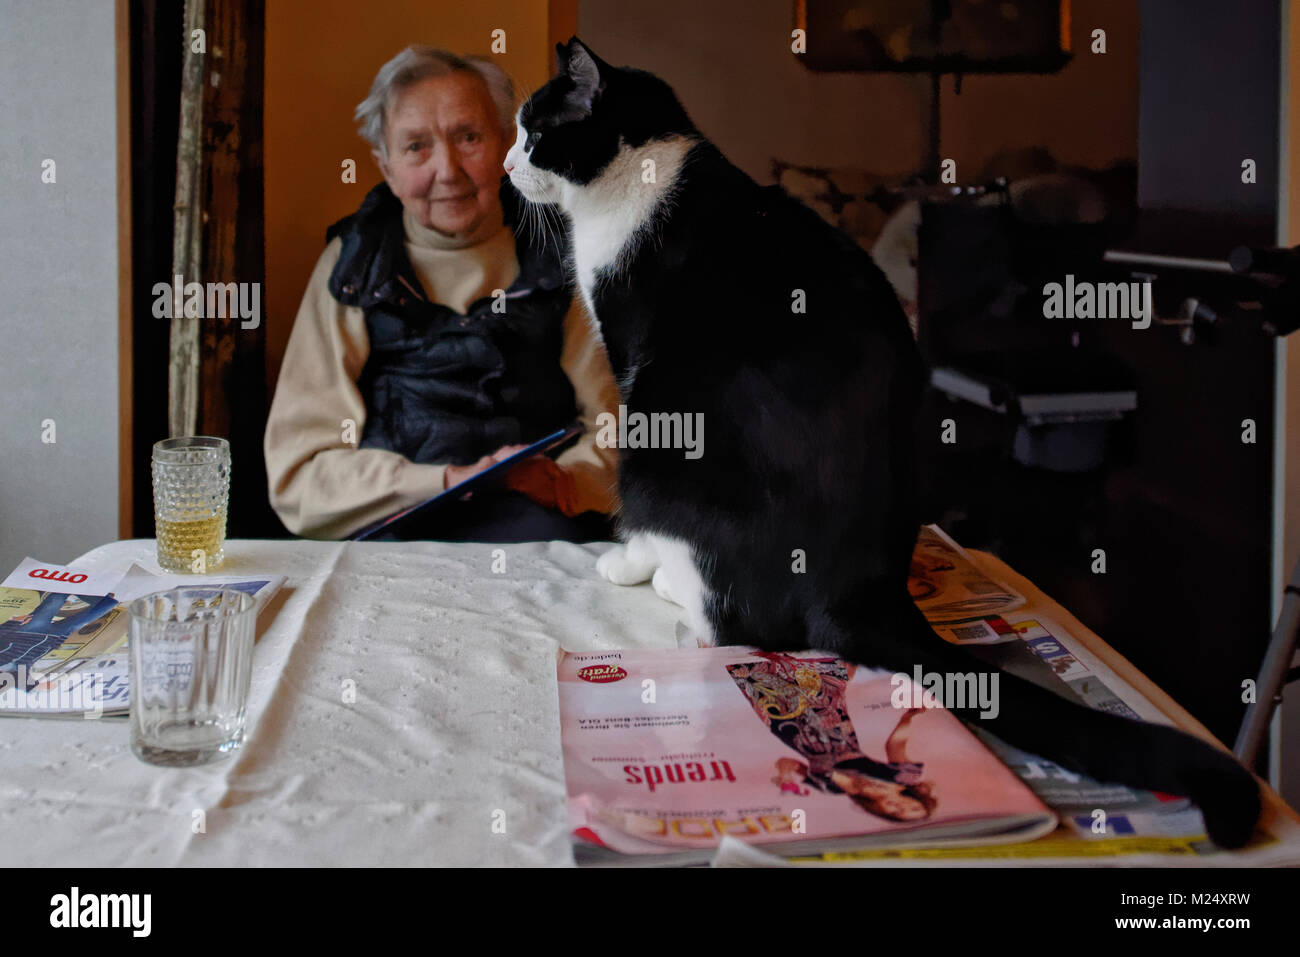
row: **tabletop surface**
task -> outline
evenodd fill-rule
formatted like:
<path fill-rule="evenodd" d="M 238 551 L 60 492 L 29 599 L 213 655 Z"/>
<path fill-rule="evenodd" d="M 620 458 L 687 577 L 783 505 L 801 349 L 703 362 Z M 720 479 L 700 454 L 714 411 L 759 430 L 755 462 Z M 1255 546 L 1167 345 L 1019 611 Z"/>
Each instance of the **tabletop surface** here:
<path fill-rule="evenodd" d="M 610 544 L 530 543 L 516 545 L 229 540 L 220 575 L 284 574 L 287 584 L 260 613 L 245 746 L 229 759 L 197 768 L 177 769 L 148 766 L 130 753 L 126 721 L 5 718 L 0 744 L 0 863 L 11 866 L 571 865 L 572 857 L 566 811 L 555 676 L 557 651 L 676 647 L 678 608 L 660 599 L 649 585 L 620 589 L 597 576 L 594 559 Z M 1057 621 L 1180 726 L 1206 737 L 1208 732 L 1057 604 L 992 556 L 974 552 L 978 565 L 1025 593 L 1029 609 Z M 78 567 L 125 570 L 133 560 L 157 572 L 153 539 L 108 543 L 77 560 Z M 1300 820 L 1269 791 L 1271 812 Z"/>

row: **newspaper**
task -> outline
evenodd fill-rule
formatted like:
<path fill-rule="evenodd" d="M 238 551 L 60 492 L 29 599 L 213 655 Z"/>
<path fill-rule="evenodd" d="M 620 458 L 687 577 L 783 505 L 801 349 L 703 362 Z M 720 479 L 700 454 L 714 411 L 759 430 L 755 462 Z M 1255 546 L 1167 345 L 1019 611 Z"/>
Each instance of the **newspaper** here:
<path fill-rule="evenodd" d="M 1009 843 L 993 848 L 939 848 L 884 851 L 865 849 L 796 858 L 796 864 L 865 864 L 891 859 L 945 862 L 1001 858 L 1064 864 L 1090 859 L 1107 859 L 1126 866 L 1185 864 L 1195 866 L 1300 863 L 1300 830 L 1291 821 L 1273 820 L 1273 832 L 1262 826 L 1246 849 L 1228 853 L 1208 841 L 1201 813 L 1187 798 L 1100 782 L 1014 747 L 973 724 L 970 729 L 1060 818 L 1055 832 L 1030 842 Z M 1040 615 L 1020 614 L 986 621 L 991 631 L 1020 641 L 1046 665 L 1060 688 L 1089 706 L 1123 716 L 1171 726 L 1175 724 L 1056 623 Z M 722 864 L 761 863 L 755 856 L 732 853 Z"/>
<path fill-rule="evenodd" d="M 996 641 L 1005 639 L 988 631 L 980 620 L 995 615 L 1003 615 L 1025 604 L 1025 598 L 1006 585 L 993 579 L 977 568 L 969 555 L 937 526 L 932 524 L 921 528 L 913 554 L 909 578 L 909 590 L 913 600 L 932 626 L 949 623 L 974 622 L 964 630 L 956 629 L 963 641 Z"/>

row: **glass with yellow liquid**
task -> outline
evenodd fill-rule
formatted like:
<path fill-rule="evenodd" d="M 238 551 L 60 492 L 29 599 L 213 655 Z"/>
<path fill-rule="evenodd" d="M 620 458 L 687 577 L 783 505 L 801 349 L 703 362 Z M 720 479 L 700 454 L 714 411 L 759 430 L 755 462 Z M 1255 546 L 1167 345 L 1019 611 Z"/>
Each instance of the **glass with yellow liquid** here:
<path fill-rule="evenodd" d="M 230 477 L 230 450 L 226 439 L 204 436 L 188 436 L 160 441 L 153 446 L 152 468 L 158 564 L 165 570 L 203 574 L 218 568 L 223 560 Z"/>

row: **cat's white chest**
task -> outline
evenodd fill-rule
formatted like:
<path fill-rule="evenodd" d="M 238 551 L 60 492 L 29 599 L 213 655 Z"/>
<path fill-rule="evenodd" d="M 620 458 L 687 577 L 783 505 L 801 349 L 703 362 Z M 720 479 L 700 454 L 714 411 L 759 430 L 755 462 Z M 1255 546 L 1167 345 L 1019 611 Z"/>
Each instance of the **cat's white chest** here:
<path fill-rule="evenodd" d="M 609 279 L 617 279 L 618 272 L 635 250 L 640 234 L 649 227 L 647 221 L 652 214 L 653 204 L 629 203 L 623 206 L 614 205 L 574 217 L 573 238 L 573 253 L 576 278 L 590 315 L 596 319 L 596 293 L 598 284 Z"/>
<path fill-rule="evenodd" d="M 616 279 L 641 242 L 654 230 L 653 220 L 659 205 L 670 197 L 684 158 L 695 143 L 685 136 L 649 142 L 638 148 L 624 147 L 595 181 L 584 186 L 561 184 L 563 206 L 571 217 L 574 268 L 579 286 L 591 315 L 595 317 L 596 293 L 599 283 Z"/>
<path fill-rule="evenodd" d="M 596 304 L 596 285 L 601 272 L 613 269 L 624 249 L 629 246 L 640 224 L 632 224 L 625 222 L 588 222 L 580 224 L 575 223 L 573 234 L 574 260 L 575 274 L 589 314 L 593 320 L 597 319 Z"/>
<path fill-rule="evenodd" d="M 590 296 L 598 273 L 615 265 L 643 225 L 648 211 L 628 209 L 616 210 L 589 216 L 575 222 L 573 241 L 575 266 L 585 294 Z"/>

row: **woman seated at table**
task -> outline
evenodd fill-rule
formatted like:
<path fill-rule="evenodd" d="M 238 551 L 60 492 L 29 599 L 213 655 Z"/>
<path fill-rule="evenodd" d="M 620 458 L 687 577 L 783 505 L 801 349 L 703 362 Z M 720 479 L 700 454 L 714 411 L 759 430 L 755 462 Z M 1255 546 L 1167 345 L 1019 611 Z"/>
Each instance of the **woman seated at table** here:
<path fill-rule="evenodd" d="M 539 456 L 509 472 L 506 489 L 477 493 L 400 536 L 462 541 L 590 540 L 609 537 L 608 516 L 616 505 L 616 450 L 596 446 L 596 416 L 619 404 L 607 357 L 562 266 L 561 240 L 521 225 L 521 199 L 503 175 L 504 158 L 514 139 L 514 84 L 495 63 L 412 45 L 382 67 L 355 115 L 385 180 L 370 190 L 356 213 L 330 226 L 289 339 L 264 438 L 271 505 L 292 533 L 336 540 L 453 486 L 523 446 L 579 419 L 586 432 L 554 461 Z"/>

